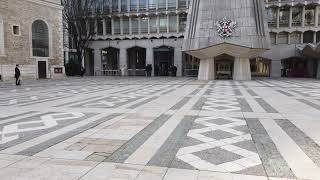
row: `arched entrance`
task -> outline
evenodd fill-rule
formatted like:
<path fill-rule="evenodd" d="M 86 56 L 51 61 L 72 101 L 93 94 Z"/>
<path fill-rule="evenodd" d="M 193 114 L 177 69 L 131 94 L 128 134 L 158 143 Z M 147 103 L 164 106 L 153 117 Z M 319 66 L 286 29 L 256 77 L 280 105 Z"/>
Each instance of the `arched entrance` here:
<path fill-rule="evenodd" d="M 155 76 L 169 76 L 170 68 L 170 67 L 174 66 L 174 47 L 162 46 L 161 47 L 155 48 L 153 49 L 154 53 L 154 72 Z"/>
<path fill-rule="evenodd" d="M 285 59 L 281 61 L 282 65 L 282 77 L 303 77 L 305 78 L 310 77 L 315 77 L 316 75 L 317 60 L 299 57 L 290 57 L 292 58 Z"/>
<path fill-rule="evenodd" d="M 134 47 L 127 49 L 127 56 L 128 64 L 127 62 L 128 68 L 128 75 L 131 76 L 143 76 L 145 75 L 146 59 L 146 49 L 141 47 L 135 46 L 137 47 Z"/>
<path fill-rule="evenodd" d="M 116 48 L 110 47 L 106 48 L 101 50 L 101 54 L 102 58 L 101 57 L 102 64 L 101 62 L 102 66 L 103 74 L 106 75 L 119 75 L 119 56 L 120 50 Z"/>
<path fill-rule="evenodd" d="M 218 79 L 233 79 L 233 73 L 234 61 L 234 57 L 226 54 L 222 54 L 214 58 L 215 64 L 215 78 Z"/>

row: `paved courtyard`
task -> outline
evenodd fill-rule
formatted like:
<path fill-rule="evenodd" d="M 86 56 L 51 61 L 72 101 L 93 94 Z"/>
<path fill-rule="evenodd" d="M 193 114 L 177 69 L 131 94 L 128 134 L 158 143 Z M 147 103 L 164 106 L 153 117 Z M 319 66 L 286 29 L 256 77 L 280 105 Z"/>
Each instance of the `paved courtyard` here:
<path fill-rule="evenodd" d="M 45 179 L 118 180 L 210 180 L 223 179 L 230 180 L 307 179 L 320 180 L 320 81 L 311 79 L 260 79 L 252 81 L 217 81 L 203 82 L 190 78 L 72 78 L 63 80 L 33 81 L 26 82 L 19 88 L 10 83 L 0 83 L 0 180 L 10 179 L 33 180 Z"/>

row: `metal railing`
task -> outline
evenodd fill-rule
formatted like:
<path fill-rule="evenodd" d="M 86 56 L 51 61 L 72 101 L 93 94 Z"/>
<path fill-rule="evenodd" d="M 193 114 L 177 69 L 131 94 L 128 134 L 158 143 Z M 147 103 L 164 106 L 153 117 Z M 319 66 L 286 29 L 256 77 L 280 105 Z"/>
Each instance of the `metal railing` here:
<path fill-rule="evenodd" d="M 197 69 L 184 69 L 184 75 L 187 77 L 197 77 L 199 72 L 199 70 Z"/>
<path fill-rule="evenodd" d="M 96 71 L 95 74 L 95 76 L 121 76 L 121 70 L 99 70 L 101 71 Z"/>

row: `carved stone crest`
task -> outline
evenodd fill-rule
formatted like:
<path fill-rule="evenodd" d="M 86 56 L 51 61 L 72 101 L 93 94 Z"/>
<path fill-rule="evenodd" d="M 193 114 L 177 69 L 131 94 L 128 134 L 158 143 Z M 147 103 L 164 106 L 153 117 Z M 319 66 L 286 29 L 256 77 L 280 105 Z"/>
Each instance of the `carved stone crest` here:
<path fill-rule="evenodd" d="M 234 32 L 236 27 L 237 27 L 237 23 L 225 17 L 223 19 L 216 22 L 215 24 L 217 28 L 217 31 L 218 35 L 222 38 L 226 38 L 231 37 Z"/>

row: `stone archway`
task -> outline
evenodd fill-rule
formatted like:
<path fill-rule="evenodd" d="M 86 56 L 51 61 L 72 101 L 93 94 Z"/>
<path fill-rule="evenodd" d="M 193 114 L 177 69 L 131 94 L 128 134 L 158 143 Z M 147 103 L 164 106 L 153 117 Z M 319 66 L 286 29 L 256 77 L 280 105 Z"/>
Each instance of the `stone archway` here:
<path fill-rule="evenodd" d="M 226 54 L 222 54 L 214 58 L 215 64 L 215 79 L 233 79 L 233 73 L 234 61 L 234 57 Z"/>

